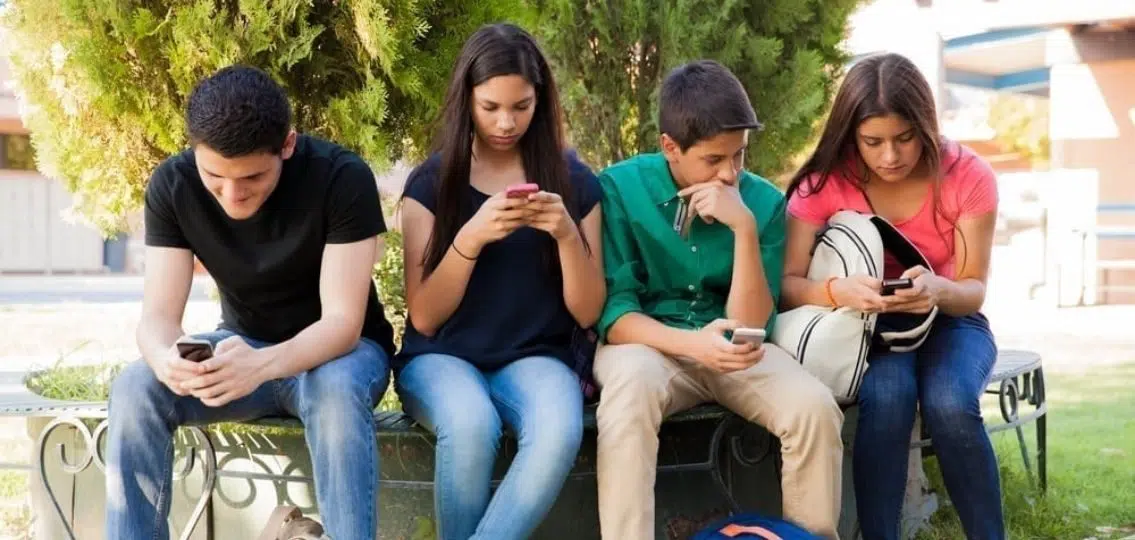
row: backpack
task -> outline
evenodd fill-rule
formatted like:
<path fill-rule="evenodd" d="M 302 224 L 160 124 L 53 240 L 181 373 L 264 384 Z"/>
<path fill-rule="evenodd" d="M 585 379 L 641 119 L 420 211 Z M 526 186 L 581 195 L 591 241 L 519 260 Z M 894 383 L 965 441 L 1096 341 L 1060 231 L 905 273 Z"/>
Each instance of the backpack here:
<path fill-rule="evenodd" d="M 598 345 L 598 334 L 594 328 L 585 328 L 575 325 L 571 337 L 570 350 L 572 362 L 571 367 L 578 377 L 585 405 L 592 405 L 597 403 L 599 398 L 599 389 L 594 379 L 593 372 L 593 364 Z"/>
<path fill-rule="evenodd" d="M 713 524 L 696 533 L 690 540 L 720 540 L 743 539 L 778 540 L 824 540 L 819 536 L 815 535 L 792 523 L 781 519 L 776 519 L 750 513 L 734 515 Z"/>
<path fill-rule="evenodd" d="M 938 312 L 937 306 L 926 314 L 891 314 L 863 313 L 848 307 L 834 308 L 827 306 L 806 305 L 778 314 L 770 340 L 795 357 L 807 371 L 829 387 L 839 404 L 846 405 L 856 401 L 871 348 L 877 345 L 896 352 L 914 351 L 925 341 Z M 812 250 L 812 258 L 807 277 L 812 280 L 822 281 L 829 278 L 865 274 L 878 279 L 883 279 L 884 253 L 891 253 L 905 269 L 919 265 L 932 270 L 931 265 L 917 248 L 897 228 L 879 216 L 846 210 L 835 213 L 817 234 Z"/>

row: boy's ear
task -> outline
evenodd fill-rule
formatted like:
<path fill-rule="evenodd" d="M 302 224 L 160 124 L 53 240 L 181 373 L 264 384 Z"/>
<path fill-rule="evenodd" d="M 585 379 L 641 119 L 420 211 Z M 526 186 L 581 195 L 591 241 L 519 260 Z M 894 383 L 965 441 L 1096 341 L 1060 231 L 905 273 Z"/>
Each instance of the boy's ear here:
<path fill-rule="evenodd" d="M 682 153 L 681 149 L 679 144 L 667 134 L 663 133 L 660 137 L 660 147 L 665 157 L 669 161 L 675 161 Z"/>
<path fill-rule="evenodd" d="M 294 153 L 298 136 L 296 131 L 292 129 L 287 136 L 281 151 L 280 155 L 282 159 L 289 159 Z"/>

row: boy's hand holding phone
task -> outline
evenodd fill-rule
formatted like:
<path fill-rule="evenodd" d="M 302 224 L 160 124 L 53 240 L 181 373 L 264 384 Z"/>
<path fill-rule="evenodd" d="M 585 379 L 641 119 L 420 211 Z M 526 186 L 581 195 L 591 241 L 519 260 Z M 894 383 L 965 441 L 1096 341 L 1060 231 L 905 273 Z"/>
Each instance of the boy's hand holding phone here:
<path fill-rule="evenodd" d="M 272 361 L 271 354 L 265 349 L 257 349 L 250 346 L 240 336 L 232 336 L 218 343 L 213 357 L 201 362 L 205 372 L 183 383 L 192 395 L 200 399 L 206 406 L 219 407 L 246 396 L 268 380 L 266 366 Z"/>
<path fill-rule="evenodd" d="M 183 356 L 182 351 L 189 352 L 188 348 L 195 350 L 203 350 L 199 344 L 190 346 L 189 343 L 195 343 L 199 341 L 184 335 L 175 344 L 165 351 L 159 359 L 151 364 L 157 379 L 178 396 L 186 396 L 190 394 L 190 389 L 183 384 L 205 372 L 205 368 L 197 361 L 187 359 Z M 211 344 L 205 343 L 211 352 Z"/>
<path fill-rule="evenodd" d="M 737 321 L 725 319 L 718 319 L 698 331 L 690 331 L 686 347 L 688 352 L 684 355 L 719 373 L 726 373 L 746 369 L 758 363 L 764 357 L 764 351 L 760 344 L 748 338 L 737 338 L 745 342 L 733 342 L 725 338 L 725 333 L 731 331 L 735 332 L 743 326 Z M 749 334 L 751 338 L 756 338 L 756 332 Z"/>

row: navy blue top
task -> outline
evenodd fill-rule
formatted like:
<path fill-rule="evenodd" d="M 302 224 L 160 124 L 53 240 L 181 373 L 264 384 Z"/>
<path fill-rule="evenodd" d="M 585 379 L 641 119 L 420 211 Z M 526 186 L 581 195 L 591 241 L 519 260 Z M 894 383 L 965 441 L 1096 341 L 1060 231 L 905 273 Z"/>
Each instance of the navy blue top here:
<path fill-rule="evenodd" d="M 431 339 L 417 332 L 408 316 L 401 349 L 394 359 L 393 366 L 397 372 L 416 356 L 428 353 L 441 353 L 461 358 L 482 369 L 497 369 L 519 359 L 532 356 L 551 356 L 572 365 L 570 346 L 572 333 L 577 324 L 564 303 L 560 268 L 552 267 L 543 247 L 554 242 L 550 235 L 538 229 L 523 227 L 502 240 L 485 245 L 478 257 L 466 288 L 465 294 L 456 310 Z M 437 189 L 440 178 L 440 159 L 436 154 L 413 170 L 407 180 L 404 196 L 417 201 L 431 212 L 435 212 Z M 571 152 L 568 156 L 571 183 L 576 190 L 575 203 L 579 208 L 578 216 L 585 217 L 601 199 L 602 192 L 594 173 Z M 490 197 L 469 186 L 470 216 Z"/>

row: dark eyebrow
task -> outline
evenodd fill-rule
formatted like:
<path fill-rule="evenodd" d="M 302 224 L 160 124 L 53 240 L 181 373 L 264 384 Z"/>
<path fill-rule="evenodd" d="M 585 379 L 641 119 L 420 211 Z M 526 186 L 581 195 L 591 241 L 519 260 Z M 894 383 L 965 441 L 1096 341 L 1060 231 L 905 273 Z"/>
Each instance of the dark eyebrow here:
<path fill-rule="evenodd" d="M 482 106 L 491 107 L 495 106 L 499 108 L 500 104 L 490 100 L 485 99 L 481 99 L 480 102 Z M 517 102 L 515 105 L 526 105 L 531 103 L 534 99 L 534 97 L 528 97 Z"/>
<path fill-rule="evenodd" d="M 912 127 L 907 130 L 895 136 L 895 138 L 900 138 L 912 133 L 915 132 L 915 128 Z M 864 138 L 875 139 L 883 139 L 884 137 L 877 136 L 864 134 L 859 135 Z"/>
<path fill-rule="evenodd" d="M 238 180 L 245 179 L 251 179 L 261 175 L 265 172 L 263 171 L 237 178 Z M 220 175 L 215 174 L 202 167 L 203 171 L 210 176 L 216 177 L 220 177 Z"/>
<path fill-rule="evenodd" d="M 723 154 L 708 154 L 702 157 L 706 159 L 716 158 L 717 159 L 725 159 L 733 156 L 727 156 Z M 746 150 L 746 147 L 742 147 L 733 154 L 734 156 L 740 154 Z"/>

